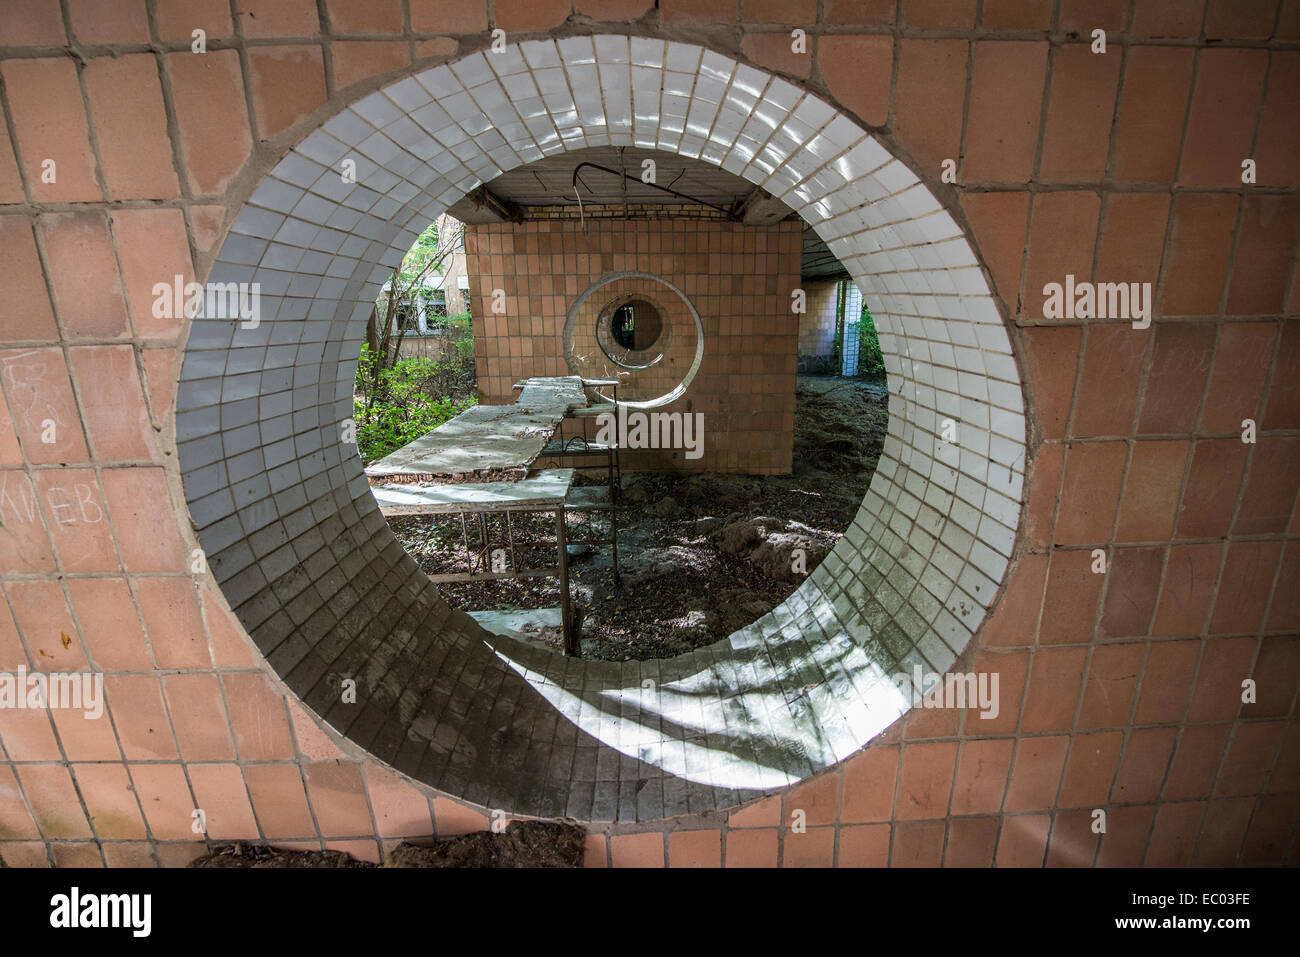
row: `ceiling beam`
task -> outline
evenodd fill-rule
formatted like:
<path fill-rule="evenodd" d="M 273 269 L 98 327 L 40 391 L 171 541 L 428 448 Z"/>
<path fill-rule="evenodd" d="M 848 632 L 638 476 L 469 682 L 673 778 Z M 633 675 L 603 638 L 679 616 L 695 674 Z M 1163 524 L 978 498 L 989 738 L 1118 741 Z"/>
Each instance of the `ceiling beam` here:
<path fill-rule="evenodd" d="M 509 200 L 495 194 L 485 186 L 479 186 L 451 207 L 448 212 L 456 218 L 464 222 L 481 224 L 508 221 L 518 224 L 524 221 L 523 208 Z"/>
<path fill-rule="evenodd" d="M 779 200 L 775 199 L 761 187 L 755 187 L 746 194 L 736 206 L 734 215 L 747 226 L 763 226 L 772 225 L 792 215 L 790 208 Z"/>

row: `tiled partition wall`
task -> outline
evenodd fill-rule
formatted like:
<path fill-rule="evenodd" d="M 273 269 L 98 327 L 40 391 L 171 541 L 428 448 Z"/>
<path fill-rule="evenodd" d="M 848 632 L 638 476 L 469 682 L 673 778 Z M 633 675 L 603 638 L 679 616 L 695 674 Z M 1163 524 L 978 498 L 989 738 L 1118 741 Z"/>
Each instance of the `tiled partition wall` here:
<path fill-rule="evenodd" d="M 811 281 L 803 284 L 807 295 L 807 309 L 799 318 L 797 350 L 799 356 L 831 356 L 834 350 L 838 302 L 838 281 Z"/>
<path fill-rule="evenodd" d="M 702 456 L 687 460 L 682 451 L 639 450 L 624 454 L 623 468 L 685 468 L 697 470 L 789 474 L 792 454 L 797 330 L 801 317 L 792 311 L 792 294 L 799 286 L 801 229 L 795 221 L 760 228 L 702 219 L 598 220 L 585 223 L 570 220 L 468 227 L 467 260 L 476 317 L 475 338 L 480 394 L 485 402 L 513 402 L 512 384 L 530 375 L 581 375 L 591 378 L 620 377 L 620 402 L 656 403 L 657 412 L 703 415 Z M 626 369 L 609 359 L 597 338 L 597 322 L 607 302 L 634 293 L 645 296 L 660 308 L 665 329 L 663 358 L 647 369 Z M 493 313 L 493 291 L 502 291 L 504 313 Z"/>
<path fill-rule="evenodd" d="M 0 707 L 0 854 L 8 864 L 179 864 L 199 851 L 192 812 L 203 809 L 209 838 L 336 846 L 376 859 L 387 841 L 484 827 L 492 810 L 573 815 L 588 824 L 591 865 L 1285 863 L 1292 857 L 1300 790 L 1297 722 L 1300 441 L 1296 125 L 1300 12 L 1289 3 L 801 3 L 469 2 L 13 3 L 0 20 L 3 389 L 0 667 L 104 673 L 105 714 Z M 624 667 L 564 661 L 493 641 L 441 602 L 385 530 L 340 434 L 367 296 L 418 229 L 475 183 L 551 151 L 606 141 L 700 154 L 784 197 L 816 226 L 865 290 L 889 364 L 892 422 L 880 470 L 846 541 L 783 606 L 720 645 L 674 661 Z M 960 654 L 959 668 L 999 674 L 998 715 L 908 707 L 886 676 L 914 663 L 944 668 Z M 1152 324 L 1044 317 L 1042 287 L 1067 278 L 1153 283 Z M 155 287 L 176 277 L 262 283 L 257 327 L 154 310 Z M 483 53 L 498 26 L 509 39 L 502 53 Z M 343 705 L 342 678 L 357 680 L 357 704 Z M 1091 30 L 1107 31 L 1107 53 L 1090 52 Z M 356 159 L 356 184 L 336 174 L 342 159 Z M 1107 810 L 1107 833 L 1092 832 L 1093 809 Z M 793 28 L 807 31 L 807 53 L 791 50 Z"/>

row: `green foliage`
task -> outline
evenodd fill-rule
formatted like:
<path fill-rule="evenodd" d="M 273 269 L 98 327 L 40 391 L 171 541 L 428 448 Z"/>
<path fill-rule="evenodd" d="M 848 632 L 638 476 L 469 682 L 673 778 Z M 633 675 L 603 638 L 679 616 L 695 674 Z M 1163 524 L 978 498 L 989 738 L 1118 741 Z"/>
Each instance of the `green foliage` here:
<path fill-rule="evenodd" d="M 853 323 L 858 329 L 859 354 L 857 375 L 861 377 L 874 378 L 884 377 L 886 371 L 883 360 L 883 356 L 878 337 L 868 306 L 864 301 L 860 318 Z"/>
<path fill-rule="evenodd" d="M 367 326 L 367 340 L 358 362 L 354 394 L 354 417 L 359 454 L 369 463 L 420 437 L 475 403 L 475 377 L 472 322 L 467 314 L 443 319 L 429 318 L 434 336 L 419 336 L 419 352 L 429 351 L 430 345 L 438 355 L 402 355 L 408 326 L 393 322 L 395 315 L 415 315 L 432 297 L 427 282 L 431 276 L 444 273 L 450 257 L 463 240 L 460 224 L 448 218 L 448 234 L 440 236 L 437 221 L 421 233 L 381 292 Z"/>
<path fill-rule="evenodd" d="M 457 361 L 471 373 L 474 369 L 474 353 L 473 330 L 471 316 L 466 313 L 460 315 L 437 320 L 436 325 L 449 330 L 456 352 Z"/>
<path fill-rule="evenodd" d="M 363 346 L 357 370 L 357 392 L 354 397 L 354 416 L 358 451 L 364 461 L 370 462 L 382 457 L 418 438 L 476 403 L 473 397 L 457 401 L 446 394 L 448 382 L 460 379 L 463 374 L 462 362 L 441 360 L 423 356 L 406 357 L 375 373 L 375 357 L 368 346 Z M 472 336 L 468 361 L 472 373 Z"/>

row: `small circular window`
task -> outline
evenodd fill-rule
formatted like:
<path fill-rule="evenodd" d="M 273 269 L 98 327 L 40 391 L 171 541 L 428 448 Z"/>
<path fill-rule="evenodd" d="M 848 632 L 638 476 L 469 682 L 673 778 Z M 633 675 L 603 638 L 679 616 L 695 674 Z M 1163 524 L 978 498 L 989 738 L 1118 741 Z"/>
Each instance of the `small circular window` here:
<path fill-rule="evenodd" d="M 612 338 L 622 347 L 631 351 L 643 351 L 652 347 L 662 335 L 662 318 L 654 305 L 644 300 L 635 299 L 617 307 L 610 317 Z"/>
<path fill-rule="evenodd" d="M 625 296 L 612 301 L 602 311 L 597 321 L 597 339 L 608 358 L 619 365 L 629 368 L 644 368 L 661 360 L 667 348 L 668 338 L 666 324 L 659 308 L 652 302 L 641 296 Z"/>

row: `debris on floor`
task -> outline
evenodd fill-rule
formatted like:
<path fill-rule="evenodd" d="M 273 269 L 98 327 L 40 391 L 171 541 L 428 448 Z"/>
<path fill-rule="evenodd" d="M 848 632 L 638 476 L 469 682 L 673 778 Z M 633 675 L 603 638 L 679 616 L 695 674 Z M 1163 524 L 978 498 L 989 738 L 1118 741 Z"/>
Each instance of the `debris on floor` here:
<path fill-rule="evenodd" d="M 573 603 L 582 610 L 581 653 L 584 658 L 619 660 L 671 657 L 727 637 L 785 600 L 836 544 L 858 511 L 880 453 L 888 420 L 887 387 L 856 378 L 799 376 L 792 471 L 787 477 L 687 472 L 625 473 L 619 523 L 621 589 L 614 586 L 609 548 L 572 549 L 570 567 Z M 473 612 L 547 608 L 559 605 L 558 582 L 550 577 L 438 585 L 452 605 Z M 451 571 L 463 559 L 460 524 L 419 517 L 394 518 L 389 522 L 408 551 L 427 572 Z M 536 550 L 519 552 L 519 567 L 554 563 L 555 541 L 550 516 L 515 523 L 516 536 L 536 542 Z M 569 517 L 569 538 L 602 537 L 603 517 L 575 514 Z M 521 636 L 561 652 L 559 628 L 542 627 Z"/>
<path fill-rule="evenodd" d="M 585 830 L 573 823 L 517 820 L 509 822 L 502 832 L 480 831 L 435 841 L 428 845 L 403 842 L 391 850 L 386 866 L 394 868 L 574 868 L 583 866 Z M 186 865 L 191 868 L 375 868 L 376 864 L 358 860 L 338 850 L 312 851 L 280 849 L 263 844 L 236 842 L 218 846 Z"/>
<path fill-rule="evenodd" d="M 502 832 L 480 831 L 439 841 L 428 847 L 405 842 L 393 849 L 389 856 L 388 867 L 404 868 L 576 868 L 582 866 L 584 849 L 585 831 L 576 825 L 562 822 L 524 821 L 510 821 Z"/>
<path fill-rule="evenodd" d="M 206 854 L 190 862 L 187 866 L 191 868 L 374 868 L 375 864 L 354 859 L 344 852 L 335 850 L 311 851 L 278 849 L 267 845 L 236 842 L 232 844 L 218 845 Z"/>

